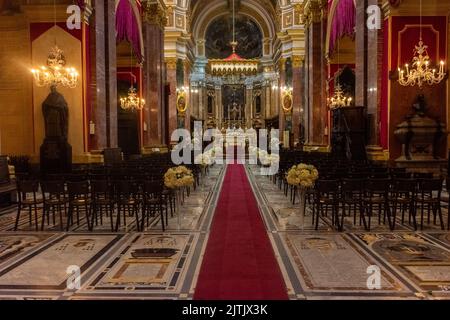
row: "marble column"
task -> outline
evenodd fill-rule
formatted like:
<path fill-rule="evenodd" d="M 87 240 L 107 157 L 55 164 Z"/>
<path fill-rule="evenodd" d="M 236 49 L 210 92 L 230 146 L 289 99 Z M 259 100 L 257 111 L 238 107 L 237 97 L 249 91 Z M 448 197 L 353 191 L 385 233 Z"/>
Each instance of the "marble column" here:
<path fill-rule="evenodd" d="M 374 160 L 380 158 L 384 158 L 383 149 L 380 145 L 379 136 L 379 112 L 378 108 L 381 91 L 378 89 L 379 75 L 379 67 L 380 57 L 378 49 L 378 30 L 369 30 L 366 25 L 367 19 L 366 8 L 371 5 L 378 5 L 378 0 L 361 0 L 356 3 L 356 35 L 355 39 L 356 67 L 355 73 L 356 77 L 355 95 L 355 102 L 357 106 L 364 106 L 367 108 L 368 124 L 368 145 L 367 149 L 369 157 Z"/>
<path fill-rule="evenodd" d="M 294 144 L 299 142 L 301 134 L 300 130 L 300 126 L 303 120 L 303 115 L 302 110 L 305 104 L 305 80 L 304 57 L 300 56 L 293 56 L 293 100 L 292 123 L 294 138 Z"/>
<path fill-rule="evenodd" d="M 178 127 L 178 117 L 176 104 L 177 100 L 177 58 L 175 57 L 165 58 L 166 66 L 166 77 L 167 83 L 170 87 L 170 92 L 168 110 L 168 121 L 169 135 L 169 139 L 172 134 Z"/>
<path fill-rule="evenodd" d="M 356 37 L 355 41 L 356 53 L 356 105 L 366 106 L 369 119 L 369 145 L 378 147 L 379 143 L 378 116 L 378 97 L 379 93 L 378 88 L 378 30 L 368 30 L 366 26 L 367 17 L 366 8 L 371 5 L 378 5 L 377 0 L 362 0 L 357 2 Z"/>
<path fill-rule="evenodd" d="M 184 71 L 184 86 L 189 89 L 186 92 L 186 101 L 192 101 L 191 97 L 195 97 L 199 94 L 195 94 L 192 90 L 195 89 L 190 86 L 191 65 L 189 61 L 190 60 L 184 60 L 184 65 L 183 63 Z M 184 128 L 190 131 L 191 123 L 191 114 L 194 115 L 194 105 L 190 104 L 192 105 L 188 105 L 188 109 L 186 110 L 185 117 L 185 124 Z"/>
<path fill-rule="evenodd" d="M 279 121 L 279 125 L 280 139 L 282 139 L 283 133 L 284 135 L 285 122 L 285 113 L 282 106 L 282 102 L 283 89 L 286 85 L 286 58 L 281 58 L 279 62 L 280 82 L 280 87 L 278 93 L 280 101 L 280 105 L 278 109 Z"/>
<path fill-rule="evenodd" d="M 245 122 L 248 129 L 251 128 L 252 124 L 252 120 L 254 117 L 253 105 L 254 101 L 253 96 L 253 87 L 251 86 L 247 86 L 246 89 L 246 99 L 245 118 Z"/>
<path fill-rule="evenodd" d="M 222 93 L 221 86 L 217 86 L 219 85 L 215 86 L 215 96 L 214 103 L 215 101 L 214 112 L 216 118 L 217 116 L 218 122 L 218 128 L 221 129 L 222 129 L 224 119 L 223 117 L 222 98 Z"/>
<path fill-rule="evenodd" d="M 264 108 L 264 112 L 265 118 L 270 118 L 271 114 L 270 116 L 272 97 L 272 91 L 270 82 L 267 79 L 264 84 L 263 89 L 265 93 Z"/>
<path fill-rule="evenodd" d="M 94 25 L 91 34 L 91 69 L 92 83 L 96 86 L 91 88 L 92 98 L 92 119 L 96 127 L 95 134 L 91 136 L 91 149 L 96 150 L 102 150 L 109 147 L 117 147 L 118 143 L 117 118 L 117 81 L 115 25 L 115 7 L 114 2 L 108 1 L 95 1 L 95 7 Z"/>
<path fill-rule="evenodd" d="M 144 134 L 144 139 L 143 143 L 144 147 L 148 147 L 165 144 L 166 140 L 165 134 L 166 128 L 165 101 L 165 86 L 164 41 L 165 11 L 157 2 L 144 6 L 144 17 L 143 26 L 145 53 L 144 60 L 143 76 L 144 88 L 144 95 L 146 102 L 146 106 L 143 115 L 143 120 L 147 125 L 147 130 Z"/>
<path fill-rule="evenodd" d="M 308 139 L 307 144 L 312 145 L 321 146 L 328 145 L 328 140 L 325 134 L 325 129 L 327 125 L 326 83 L 326 64 L 324 55 L 325 45 L 325 24 L 319 11 L 315 12 L 309 25 L 307 30 L 308 44 L 307 52 L 308 56 L 309 81 L 308 88 L 308 95 L 309 99 L 308 108 Z"/>

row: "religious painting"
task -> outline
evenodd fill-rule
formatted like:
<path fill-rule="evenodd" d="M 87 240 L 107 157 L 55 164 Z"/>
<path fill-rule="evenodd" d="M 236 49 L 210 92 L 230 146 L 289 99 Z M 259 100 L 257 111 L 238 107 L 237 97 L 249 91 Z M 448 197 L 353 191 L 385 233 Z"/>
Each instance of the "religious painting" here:
<path fill-rule="evenodd" d="M 223 115 L 224 119 L 235 120 L 240 120 L 245 118 L 245 87 L 242 85 L 224 85 L 222 88 L 222 97 L 223 111 L 224 111 Z"/>
<path fill-rule="evenodd" d="M 226 58 L 232 54 L 232 50 L 231 43 L 233 39 L 233 26 L 232 15 L 218 17 L 210 24 L 206 32 L 206 57 L 209 59 L 222 59 Z M 263 38 L 261 30 L 253 20 L 246 16 L 237 15 L 236 20 L 236 40 L 238 44 L 236 51 L 239 56 L 246 59 L 261 58 L 263 53 Z"/>
<path fill-rule="evenodd" d="M 254 107 L 255 113 L 256 115 L 260 115 L 262 111 L 262 100 L 261 96 L 262 92 L 261 87 L 257 86 L 259 87 L 255 87 L 253 91 L 254 103 Z"/>
<path fill-rule="evenodd" d="M 283 97 L 283 108 L 286 113 L 289 113 L 292 109 L 293 105 L 292 94 L 290 93 L 285 93 Z"/>
<path fill-rule="evenodd" d="M 214 112 L 214 104 L 215 98 L 214 100 L 215 95 L 215 91 L 214 89 L 210 89 L 209 91 L 208 89 L 207 107 L 207 111 L 208 115 L 212 115 Z"/>

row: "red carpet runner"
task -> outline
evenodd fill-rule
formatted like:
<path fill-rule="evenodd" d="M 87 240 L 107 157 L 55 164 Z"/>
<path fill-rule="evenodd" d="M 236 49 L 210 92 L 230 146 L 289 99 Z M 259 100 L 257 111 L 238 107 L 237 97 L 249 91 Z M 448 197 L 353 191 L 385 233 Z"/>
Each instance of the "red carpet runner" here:
<path fill-rule="evenodd" d="M 242 165 L 229 165 L 226 174 L 214 219 L 195 293 L 194 299 L 201 300 L 277 300 L 288 299 L 287 290 L 264 225 L 258 209 L 256 200 Z"/>

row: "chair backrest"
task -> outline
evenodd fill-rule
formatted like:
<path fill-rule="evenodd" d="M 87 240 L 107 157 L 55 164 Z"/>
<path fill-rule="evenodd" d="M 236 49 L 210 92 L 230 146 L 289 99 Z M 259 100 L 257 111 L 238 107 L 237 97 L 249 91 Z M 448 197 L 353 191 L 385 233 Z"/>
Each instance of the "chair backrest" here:
<path fill-rule="evenodd" d="M 366 191 L 373 193 L 377 193 L 381 194 L 385 193 L 387 194 L 390 190 L 390 185 L 391 181 L 388 179 L 369 179 L 364 183 Z"/>
<path fill-rule="evenodd" d="M 32 193 L 37 193 L 39 190 L 39 182 L 36 180 L 17 180 L 17 190 L 18 192 L 23 194 Z"/>
<path fill-rule="evenodd" d="M 412 173 L 407 172 L 403 172 L 399 171 L 400 172 L 394 171 L 393 170 L 390 174 L 392 179 L 399 180 L 411 179 L 412 177 Z"/>
<path fill-rule="evenodd" d="M 41 184 L 41 188 L 44 195 L 46 194 L 55 195 L 60 195 L 65 193 L 65 185 L 63 181 L 58 181 L 55 180 L 51 181 L 42 181 Z"/>
<path fill-rule="evenodd" d="M 316 184 L 316 188 L 317 192 L 322 193 L 338 193 L 339 191 L 339 181 L 335 180 L 318 180 Z"/>
<path fill-rule="evenodd" d="M 419 179 L 433 179 L 434 176 L 433 173 L 414 173 L 413 176 L 414 178 Z"/>
<path fill-rule="evenodd" d="M 361 192 L 361 191 L 363 188 L 363 184 L 364 180 L 362 179 L 344 179 L 342 182 L 342 191 L 347 192 Z"/>
<path fill-rule="evenodd" d="M 73 182 L 84 182 L 88 180 L 88 178 L 86 174 L 78 173 L 76 174 L 70 174 L 66 175 L 66 181 Z"/>
<path fill-rule="evenodd" d="M 57 181 L 62 182 L 60 181 L 65 181 L 65 177 L 63 175 L 59 174 L 46 174 L 43 178 L 43 180 L 48 181 Z"/>
<path fill-rule="evenodd" d="M 106 195 L 107 194 L 111 194 L 113 189 L 111 185 L 108 180 L 91 180 L 90 184 L 91 186 L 91 192 L 93 195 L 100 194 Z"/>
<path fill-rule="evenodd" d="M 115 188 L 116 191 L 119 196 L 128 196 L 135 195 L 139 193 L 139 183 L 138 185 L 135 181 L 127 180 L 119 180 L 114 182 Z"/>
<path fill-rule="evenodd" d="M 162 194 L 163 189 L 161 184 L 160 183 L 156 183 L 152 181 L 145 181 L 144 184 L 144 193 L 147 195 L 157 196 L 161 194 Z"/>
<path fill-rule="evenodd" d="M 418 181 L 413 179 L 396 179 L 393 181 L 394 191 L 394 192 L 399 193 L 405 193 L 414 192 L 418 189 L 417 188 Z"/>
<path fill-rule="evenodd" d="M 425 193 L 437 192 L 441 193 L 443 188 L 443 180 L 441 179 L 424 179 L 420 181 L 419 187 L 419 191 Z"/>
<path fill-rule="evenodd" d="M 9 169 L 8 164 L 7 156 L 0 156 L 0 184 L 2 183 L 6 183 L 10 181 Z"/>
<path fill-rule="evenodd" d="M 80 181 L 78 182 L 68 182 L 67 184 L 67 188 L 69 196 L 70 197 L 84 196 L 88 196 L 89 192 L 89 185 L 88 181 Z"/>

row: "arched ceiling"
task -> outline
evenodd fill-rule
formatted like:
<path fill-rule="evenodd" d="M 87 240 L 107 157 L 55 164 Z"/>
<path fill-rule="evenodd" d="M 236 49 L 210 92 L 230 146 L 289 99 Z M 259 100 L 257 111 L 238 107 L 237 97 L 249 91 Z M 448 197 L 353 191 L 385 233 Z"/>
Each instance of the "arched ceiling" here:
<path fill-rule="evenodd" d="M 290 4 L 290 0 L 260 0 L 261 4 L 268 9 L 275 10 L 278 4 L 281 6 L 284 6 Z M 187 6 L 187 8 L 192 10 L 196 8 L 195 7 L 199 5 L 203 5 L 203 7 L 205 3 L 209 1 L 210 0 L 180 0 L 180 2 L 185 2 Z M 223 0 L 227 2 L 232 1 L 230 0 Z M 236 0 L 236 2 L 240 2 L 242 0 Z"/>
<path fill-rule="evenodd" d="M 230 0 L 197 0 L 195 5 L 191 14 L 191 30 L 190 30 L 196 39 L 204 39 L 207 28 L 211 22 L 220 16 L 231 14 Z M 237 13 L 241 15 L 246 15 L 254 20 L 259 26 L 265 38 L 274 38 L 277 31 L 277 27 L 275 23 L 276 19 L 276 12 L 273 6 L 271 0 L 248 0 L 242 1 L 238 0 Z"/>

